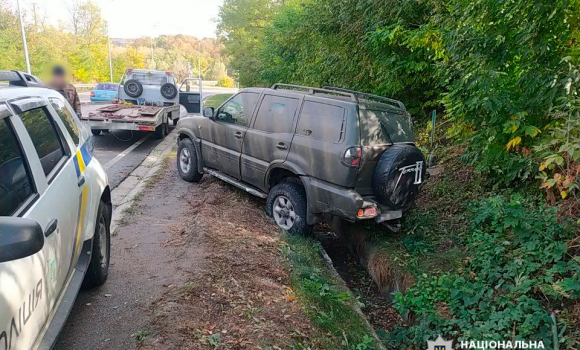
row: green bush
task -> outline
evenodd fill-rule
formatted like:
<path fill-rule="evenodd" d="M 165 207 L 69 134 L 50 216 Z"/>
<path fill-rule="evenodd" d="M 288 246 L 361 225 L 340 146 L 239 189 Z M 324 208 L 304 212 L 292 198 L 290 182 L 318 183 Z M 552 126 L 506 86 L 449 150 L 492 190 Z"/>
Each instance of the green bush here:
<path fill-rule="evenodd" d="M 215 86 L 228 88 L 233 88 L 235 87 L 234 80 L 231 78 L 227 76 L 223 76 L 225 77 L 220 78 Z"/>
<path fill-rule="evenodd" d="M 547 208 L 525 200 L 520 195 L 508 200 L 502 196 L 496 196 L 477 203 L 473 209 L 470 225 L 465 235 L 465 245 L 471 254 L 457 271 L 435 275 L 424 274 L 419 277 L 417 285 L 404 295 L 398 294 L 395 305 L 400 313 L 414 312 L 417 322 L 409 328 L 400 327 L 388 335 L 395 346 L 423 346 L 426 339 L 433 339 L 439 334 L 458 340 L 542 340 L 547 348 L 553 348 L 553 338 L 551 314 L 557 315 L 557 325 L 560 348 L 571 348 L 580 344 L 580 334 L 568 318 L 567 305 L 580 298 L 580 259 L 569 255 L 566 241 L 574 237 L 572 224 L 558 222 L 554 208 Z M 447 309 L 448 313 L 440 310 Z"/>

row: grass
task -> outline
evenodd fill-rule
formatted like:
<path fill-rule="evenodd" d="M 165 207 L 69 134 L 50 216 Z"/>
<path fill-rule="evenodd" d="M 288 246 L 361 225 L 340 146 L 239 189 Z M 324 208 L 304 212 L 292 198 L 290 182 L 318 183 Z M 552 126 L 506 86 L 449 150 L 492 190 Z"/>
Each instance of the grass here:
<path fill-rule="evenodd" d="M 288 260 L 293 291 L 313 323 L 322 331 L 319 341 L 322 348 L 333 349 L 340 345 L 345 349 L 363 350 L 377 348 L 376 342 L 362 317 L 356 312 L 354 304 L 358 302 L 344 285 L 343 281 L 335 277 L 329 270 L 320 253 L 321 249 L 320 243 L 312 238 L 286 235 L 282 248 L 283 255 Z"/>
<path fill-rule="evenodd" d="M 217 94 L 209 97 L 205 99 L 203 104 L 205 109 L 205 107 L 212 107 L 216 109 L 223 104 L 226 100 L 230 98 L 233 94 Z"/>
<path fill-rule="evenodd" d="M 145 341 L 149 336 L 150 334 L 148 330 L 138 330 L 134 335 L 135 338 L 137 342 L 141 343 Z"/>

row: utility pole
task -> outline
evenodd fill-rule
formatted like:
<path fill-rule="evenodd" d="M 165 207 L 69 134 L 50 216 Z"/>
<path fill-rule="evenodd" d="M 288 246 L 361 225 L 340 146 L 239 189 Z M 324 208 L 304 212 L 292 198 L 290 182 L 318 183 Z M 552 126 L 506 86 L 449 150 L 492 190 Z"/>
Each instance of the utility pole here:
<path fill-rule="evenodd" d="M 29 57 L 25 31 L 22 14 L 20 7 L 20 5 L 19 0 L 17 0 L 17 6 L 18 10 L 21 29 L 23 43 L 25 58 L 27 70 L 28 74 L 31 74 L 31 71 Z"/>
<path fill-rule="evenodd" d="M 198 43 L 198 66 L 199 70 L 198 71 L 199 79 L 201 79 L 201 40 L 199 40 Z"/>
<path fill-rule="evenodd" d="M 153 39 L 151 36 L 150 47 L 151 56 L 150 63 L 150 67 L 148 68 L 153 69 L 154 58 L 153 43 Z"/>
<path fill-rule="evenodd" d="M 113 83 L 113 73 L 112 62 L 111 43 L 108 30 L 107 31 L 108 49 L 109 68 L 110 72 L 110 82 Z"/>
<path fill-rule="evenodd" d="M 37 5 L 36 3 L 32 3 L 33 9 L 34 23 L 35 25 L 35 29 L 38 33 L 38 25 L 37 18 L 36 5 Z"/>

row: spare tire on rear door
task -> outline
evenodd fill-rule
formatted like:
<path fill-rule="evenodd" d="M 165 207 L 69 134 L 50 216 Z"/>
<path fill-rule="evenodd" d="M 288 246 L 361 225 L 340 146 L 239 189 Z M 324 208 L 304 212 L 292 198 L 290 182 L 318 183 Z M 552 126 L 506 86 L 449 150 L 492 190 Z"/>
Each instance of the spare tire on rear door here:
<path fill-rule="evenodd" d="M 393 210 L 405 210 L 409 208 L 418 195 L 421 184 L 425 178 L 426 170 L 425 160 L 421 151 L 413 145 L 409 144 L 395 144 L 387 149 L 381 156 L 375 168 L 372 181 L 373 191 L 376 196 L 378 201 Z"/>
<path fill-rule="evenodd" d="M 129 96 L 135 98 L 140 97 L 143 92 L 143 88 L 142 84 L 138 81 L 134 79 L 129 79 L 124 85 L 124 92 Z"/>
<path fill-rule="evenodd" d="M 160 91 L 162 96 L 167 99 L 172 99 L 176 97 L 177 93 L 177 89 L 174 84 L 168 83 L 166 83 L 161 86 Z"/>

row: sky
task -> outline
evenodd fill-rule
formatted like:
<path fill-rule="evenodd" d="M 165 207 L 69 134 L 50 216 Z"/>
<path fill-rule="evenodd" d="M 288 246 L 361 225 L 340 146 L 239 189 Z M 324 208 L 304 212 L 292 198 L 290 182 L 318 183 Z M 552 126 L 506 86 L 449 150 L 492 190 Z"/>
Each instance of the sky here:
<path fill-rule="evenodd" d="M 167 34 L 185 34 L 200 38 L 209 37 L 215 37 L 216 24 L 215 20 L 223 0 L 92 0 L 101 7 L 104 19 L 109 22 L 109 30 L 111 38 L 136 38 L 144 36 L 157 36 Z M 67 8 L 71 0 L 19 0 L 22 11 L 28 15 L 27 20 L 31 20 L 33 4 L 36 4 L 38 15 L 46 14 L 47 21 L 56 25 L 60 21 L 66 21 L 68 14 Z M 11 0 L 14 8 L 16 8 L 16 0 Z"/>

